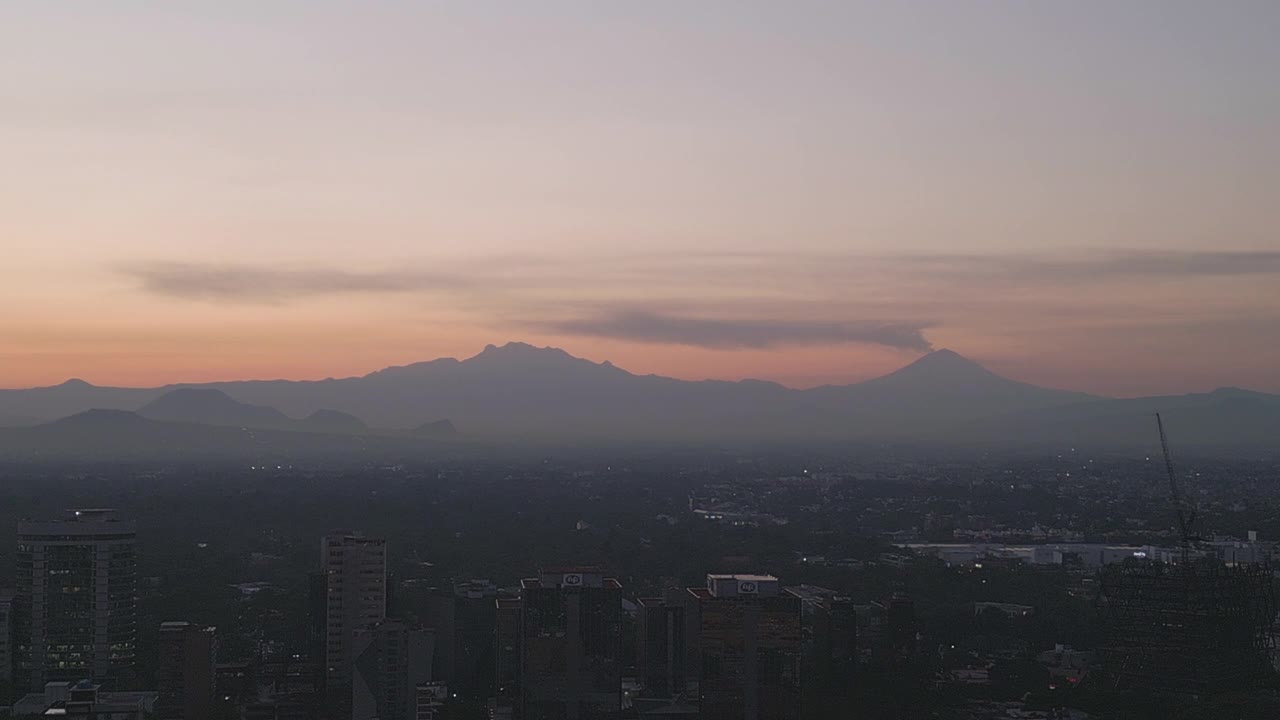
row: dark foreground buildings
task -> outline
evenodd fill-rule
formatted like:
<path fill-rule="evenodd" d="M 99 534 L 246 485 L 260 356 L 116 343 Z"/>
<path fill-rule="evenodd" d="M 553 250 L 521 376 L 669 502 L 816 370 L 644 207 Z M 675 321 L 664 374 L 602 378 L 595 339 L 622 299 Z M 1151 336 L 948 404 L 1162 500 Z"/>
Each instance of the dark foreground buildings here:
<path fill-rule="evenodd" d="M 352 720 L 417 720 L 418 686 L 432 682 L 432 662 L 435 645 L 435 632 L 396 620 L 388 620 L 355 632 L 353 638 L 353 657 Z"/>
<path fill-rule="evenodd" d="M 686 607 L 678 598 L 653 597 L 638 599 L 637 606 L 636 674 L 643 697 L 656 700 L 675 699 L 688 691 L 688 681 Z"/>
<path fill-rule="evenodd" d="M 797 595 L 781 587 L 777 578 L 766 575 L 708 575 L 706 588 L 690 588 L 689 593 L 695 598 L 699 629 L 697 639 L 701 665 L 699 683 L 701 717 L 708 720 L 792 720 L 800 717 L 801 601 Z"/>
<path fill-rule="evenodd" d="M 14 683 L 15 678 L 14 653 L 17 620 L 16 616 L 20 607 L 16 594 L 10 590 L 0 589 L 0 708 L 13 702 L 15 692 Z"/>
<path fill-rule="evenodd" d="M 109 682 L 114 687 L 127 687 L 134 677 L 137 640 L 137 588 L 134 523 L 116 519 L 112 510 L 87 509 L 70 511 L 64 520 L 18 523 L 17 589 L 30 609 L 18 630 L 15 657 L 19 679 L 29 690 L 40 692 L 48 681 L 76 682 L 89 678 Z"/>
<path fill-rule="evenodd" d="M 211 717 L 215 701 L 215 676 L 217 649 L 216 628 L 193 625 L 187 622 L 165 622 L 160 626 L 159 641 L 159 664 L 157 670 L 157 689 L 159 696 L 155 710 L 157 720 L 206 720 Z"/>
<path fill-rule="evenodd" d="M 1188 699 L 1223 692 L 1247 692 L 1274 684 L 1272 625 L 1277 611 L 1272 569 L 1264 565 L 1225 566 L 1214 562 L 1199 561 L 1176 564 L 1132 561 L 1104 568 L 1100 598 L 1105 636 L 1102 650 L 1103 666 L 1108 685 L 1114 690 Z"/>
<path fill-rule="evenodd" d="M 346 718 L 351 716 L 356 634 L 387 620 L 387 552 L 385 539 L 367 537 L 359 533 L 340 531 L 328 534 L 322 541 L 321 564 L 325 572 L 325 624 L 324 671 L 326 716 L 332 718 Z"/>
<path fill-rule="evenodd" d="M 451 622 L 452 631 L 449 635 L 450 650 L 449 657 L 451 662 L 446 674 L 451 692 L 468 701 L 485 700 L 493 695 L 496 669 L 495 648 L 495 635 L 498 589 L 496 585 L 486 580 L 469 580 L 455 583 L 453 587 Z"/>
<path fill-rule="evenodd" d="M 519 703 L 521 720 L 607 720 L 620 717 L 623 662 L 621 617 L 622 589 L 620 584 L 597 568 L 544 568 L 537 577 L 521 581 L 521 655 Z"/>

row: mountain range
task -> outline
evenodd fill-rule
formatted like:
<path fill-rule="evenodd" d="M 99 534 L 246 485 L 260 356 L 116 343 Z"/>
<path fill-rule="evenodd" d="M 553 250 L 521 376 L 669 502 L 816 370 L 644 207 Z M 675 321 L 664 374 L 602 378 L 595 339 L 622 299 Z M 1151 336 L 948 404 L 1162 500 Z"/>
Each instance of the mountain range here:
<path fill-rule="evenodd" d="M 124 423 L 145 435 L 163 425 L 203 428 L 270 431 L 278 435 L 395 439 L 400 442 L 453 437 L 456 424 L 467 437 L 524 440 L 703 440 L 954 443 L 1011 446 L 1150 446 L 1154 436 L 1153 413 L 1160 411 L 1182 445 L 1271 448 L 1280 433 L 1280 396 L 1229 388 L 1201 394 L 1130 399 L 1113 399 L 1031 385 L 1004 378 L 947 349 L 933 352 L 889 375 L 856 384 L 797 390 L 766 381 L 691 381 L 630 373 L 607 362 L 597 363 L 554 349 L 509 342 L 463 360 L 448 358 L 388 368 L 359 377 L 313 381 L 244 381 L 143 388 L 106 388 L 75 379 L 53 387 L 0 391 L 0 417 L 45 423 L 90 411 L 120 411 L 113 415 L 96 414 L 74 426 L 81 443 L 87 427 Z M 64 421 L 22 430 L 55 438 L 73 435 Z M 19 442 L 10 430 L 0 432 L 0 447 Z"/>

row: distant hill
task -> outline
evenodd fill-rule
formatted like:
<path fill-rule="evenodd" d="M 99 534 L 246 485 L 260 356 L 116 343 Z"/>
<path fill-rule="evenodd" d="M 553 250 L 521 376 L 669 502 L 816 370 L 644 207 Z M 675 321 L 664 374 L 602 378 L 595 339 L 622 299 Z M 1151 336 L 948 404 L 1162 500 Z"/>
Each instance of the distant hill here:
<path fill-rule="evenodd" d="M 247 430 L 166 422 L 146 418 L 133 412 L 118 410 L 94 409 L 47 424 L 29 427 L 0 430 L 0 452 L 36 457 L 45 456 L 60 457 L 65 456 L 123 457 L 189 453 L 197 455 L 212 453 L 223 454 L 238 448 L 247 448 L 255 443 Z"/>
<path fill-rule="evenodd" d="M 140 416 L 154 420 L 225 426 L 284 429 L 296 422 L 275 408 L 238 402 L 218 389 L 189 387 L 173 390 L 147 404 L 137 411 Z"/>
<path fill-rule="evenodd" d="M 353 435 L 366 434 L 372 432 L 362 420 L 352 414 L 330 409 L 320 409 L 301 419 L 291 418 L 273 407 L 239 402 L 219 389 L 199 387 L 183 387 L 168 392 L 139 409 L 137 415 L 154 420 L 216 426 L 223 426 L 332 434 Z"/>
<path fill-rule="evenodd" d="M 105 461 L 140 459 L 188 460 L 195 459 L 282 461 L 329 458 L 351 461 L 397 461 L 402 458 L 431 456 L 439 450 L 429 439 L 417 438 L 332 434 L 221 426 L 154 420 L 129 411 L 94 409 L 42 425 L 17 428 L 0 428 L 0 458 L 30 460 L 52 459 Z"/>
<path fill-rule="evenodd" d="M 370 432 L 369 427 L 359 418 L 353 415 L 336 410 L 322 409 L 314 412 L 302 420 L 292 423 L 296 429 L 312 432 L 347 434 L 361 434 Z"/>
<path fill-rule="evenodd" d="M 1280 415 L 1280 396 L 1229 389 L 1204 394 L 1119 400 L 1032 385 L 1005 378 L 950 350 L 935 351 L 888 375 L 862 383 L 797 390 L 762 381 L 690 381 L 630 373 L 607 362 L 595 363 L 556 349 L 509 342 L 462 360 L 447 358 L 385 369 L 359 377 L 313 381 L 248 381 L 147 389 L 99 388 L 80 382 L 30 390 L 0 391 L 0 414 L 49 419 L 99 406 L 138 411 L 146 418 L 211 425 L 358 435 L 362 433 L 444 438 L 464 427 L 469 437 L 521 440 L 719 441 L 852 443 L 882 441 L 947 444 L 1149 447 L 1154 439 L 1150 416 L 1157 410 L 1167 413 L 1181 444 L 1274 446 Z"/>
<path fill-rule="evenodd" d="M 459 434 L 457 429 L 450 420 L 445 419 L 426 423 L 414 429 L 412 433 L 420 437 L 437 438 L 445 438 L 454 437 Z"/>
<path fill-rule="evenodd" d="M 79 379 L 71 379 L 57 386 L 12 390 L 0 390 L 0 415 L 19 417 L 44 422 L 93 409 L 111 409 L 136 410 L 166 392 L 166 388 L 120 388 L 95 386 Z"/>
<path fill-rule="evenodd" d="M 1275 451 L 1280 448 L 1280 396 L 1225 387 L 1208 393 L 1096 401 L 1062 407 L 1034 409 L 985 419 L 957 432 L 960 440 L 989 441 L 995 438 L 1006 438 L 1010 444 L 1097 447 L 1144 445 L 1154 452 L 1159 451 L 1154 416 L 1160 412 L 1178 448 L 1255 448 Z"/>

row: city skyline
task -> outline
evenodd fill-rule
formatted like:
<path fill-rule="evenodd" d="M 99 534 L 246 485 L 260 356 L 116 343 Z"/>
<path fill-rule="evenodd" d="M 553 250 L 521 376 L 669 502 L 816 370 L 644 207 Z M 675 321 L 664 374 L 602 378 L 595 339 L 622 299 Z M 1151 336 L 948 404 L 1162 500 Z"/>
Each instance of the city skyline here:
<path fill-rule="evenodd" d="M 1280 7 L 1247 1 L 1225 9 L 1192 2 L 1098 5 L 806 3 L 658 3 L 615 9 L 565 0 L 528 8 L 486 3 L 431 8 L 403 2 L 356 10 L 336 1 L 269 8 L 241 1 L 180 10 L 130 2 L 66 11 L 42 4 L 5 9 L 0 34 L 7 71 L 0 81 L 0 148 L 16 171 L 0 174 L 0 304 L 17 311 L 0 314 L 0 388 L 51 385 L 76 376 L 103 385 L 346 376 L 520 340 L 675 378 L 767 379 L 801 387 L 881 376 L 932 348 L 951 347 L 1002 374 L 1037 384 L 1119 396 L 1190 392 L 1231 385 L 1280 392 L 1280 253 L 1275 232 L 1280 225 L 1280 99 L 1265 69 L 1280 65 Z"/>

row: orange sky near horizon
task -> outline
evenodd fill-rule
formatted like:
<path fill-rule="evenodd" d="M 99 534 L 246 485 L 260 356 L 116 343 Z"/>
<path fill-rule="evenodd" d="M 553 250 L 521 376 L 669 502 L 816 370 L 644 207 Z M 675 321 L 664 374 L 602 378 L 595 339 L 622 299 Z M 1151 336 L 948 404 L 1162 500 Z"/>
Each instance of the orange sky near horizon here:
<path fill-rule="evenodd" d="M 163 5 L 126 0 L 118 3 L 15 4 L 0 17 L 0 388 L 52 385 L 74 376 L 102 385 L 361 375 L 389 365 L 477 353 L 487 344 L 521 340 L 641 372 L 685 378 L 767 379 L 798 387 L 858 381 L 897 369 L 931 348 L 949 347 L 1019 381 L 1120 396 L 1198 391 L 1233 385 L 1280 393 L 1280 95 L 1272 74 L 1280 64 L 1280 5 L 1141 0 L 1117 5 L 1039 3 L 727 2 L 617 4 L 556 0 L 530 5 L 491 3 L 222 2 Z"/>

